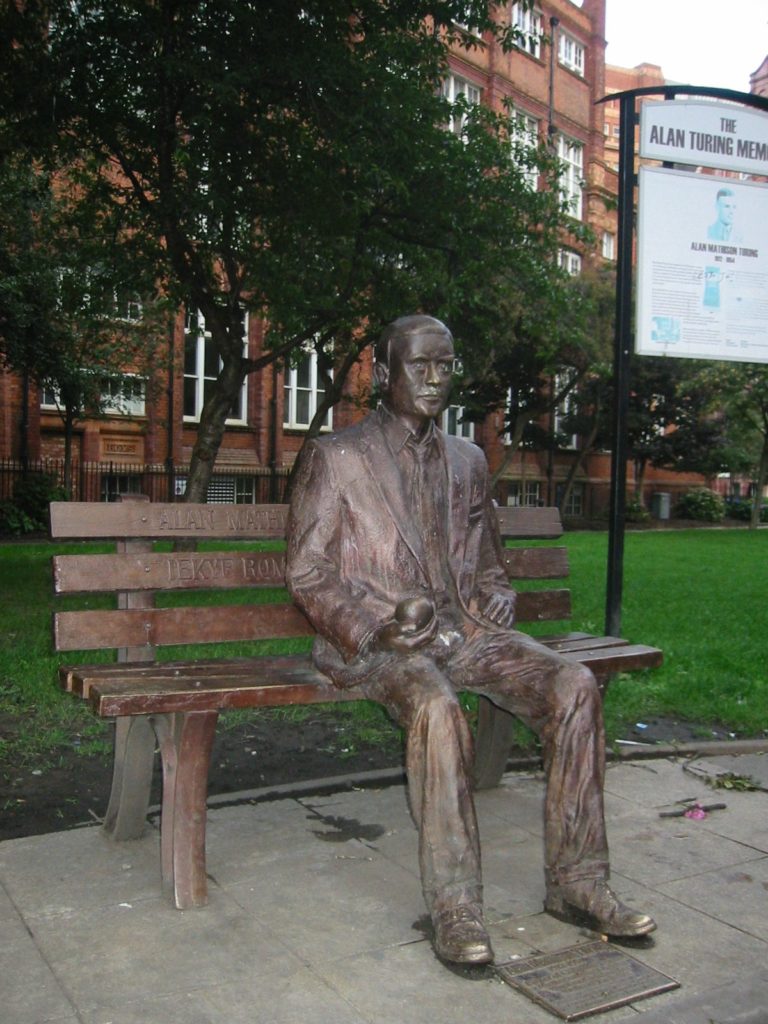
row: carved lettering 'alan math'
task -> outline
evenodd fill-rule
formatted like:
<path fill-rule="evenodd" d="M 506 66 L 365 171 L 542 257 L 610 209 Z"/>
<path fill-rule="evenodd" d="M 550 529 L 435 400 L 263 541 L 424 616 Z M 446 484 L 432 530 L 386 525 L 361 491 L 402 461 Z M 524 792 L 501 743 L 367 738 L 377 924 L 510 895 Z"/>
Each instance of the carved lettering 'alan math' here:
<path fill-rule="evenodd" d="M 202 531 L 225 531 L 271 535 L 282 537 L 285 533 L 287 516 L 283 509 L 246 506 L 227 507 L 217 506 L 178 506 L 163 508 L 159 513 L 157 524 L 158 529 L 171 531 L 191 533 Z"/>

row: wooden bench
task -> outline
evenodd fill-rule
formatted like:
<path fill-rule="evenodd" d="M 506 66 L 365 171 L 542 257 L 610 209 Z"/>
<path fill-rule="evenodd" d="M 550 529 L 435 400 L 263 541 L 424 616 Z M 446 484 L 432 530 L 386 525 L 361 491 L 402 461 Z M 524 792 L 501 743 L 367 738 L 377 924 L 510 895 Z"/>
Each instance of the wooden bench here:
<path fill-rule="evenodd" d="M 59 652 L 114 651 L 112 662 L 65 665 L 58 670 L 62 687 L 87 701 L 98 716 L 116 719 L 113 783 L 103 828 L 116 840 L 138 838 L 145 828 L 155 750 L 159 749 L 163 775 L 161 819 L 161 872 L 163 888 L 181 910 L 207 903 L 205 848 L 207 778 L 218 713 L 227 708 L 253 708 L 356 700 L 355 690 L 338 690 L 314 668 L 308 654 L 259 654 L 257 641 L 309 637 L 313 632 L 303 614 L 278 593 L 253 593 L 284 585 L 284 553 L 278 546 L 253 543 L 284 540 L 288 506 L 159 504 L 128 499 L 112 504 L 52 502 L 50 535 L 56 540 L 115 541 L 114 553 L 56 555 L 52 560 L 56 595 L 116 594 L 116 607 L 57 611 L 54 616 L 55 648 Z M 613 672 L 658 666 L 663 658 L 659 650 L 614 638 L 567 632 L 543 641 L 592 668 L 603 685 Z M 514 720 L 483 698 L 478 711 L 476 774 L 478 787 L 495 786 L 505 768 Z M 565 547 L 507 547 L 505 562 L 511 580 L 561 580 L 569 574 Z M 499 508 L 499 526 L 504 539 L 557 538 L 562 532 L 557 509 Z M 518 614 L 521 623 L 570 618 L 570 591 L 557 585 L 519 593 Z M 248 643 L 248 656 L 158 661 L 161 648 L 238 641 Z M 172 542 L 190 538 L 206 544 L 194 551 L 174 551 Z M 214 591 L 201 606 L 198 591 Z M 256 603 L 259 597 L 278 598 L 280 603 Z"/>

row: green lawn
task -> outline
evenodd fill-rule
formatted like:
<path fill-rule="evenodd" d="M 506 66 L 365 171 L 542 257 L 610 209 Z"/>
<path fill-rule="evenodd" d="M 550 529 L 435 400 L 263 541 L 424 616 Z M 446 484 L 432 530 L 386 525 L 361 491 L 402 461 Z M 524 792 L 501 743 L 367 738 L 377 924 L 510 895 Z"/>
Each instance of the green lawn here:
<path fill-rule="evenodd" d="M 605 699 L 610 739 L 620 735 L 623 725 L 660 713 L 705 724 L 718 722 L 741 736 L 759 736 L 768 730 L 768 531 L 723 530 L 628 533 L 626 540 L 622 634 L 629 639 L 659 646 L 665 651 L 665 666 L 653 672 L 627 675 L 614 680 Z M 0 544 L 0 721 L 3 725 L 0 759 L 52 756 L 59 747 L 74 743 L 86 753 L 102 745 L 104 732 L 79 702 L 59 692 L 54 679 L 58 659 L 51 650 L 51 616 L 50 547 L 47 543 L 31 544 Z M 603 633 L 605 569 L 607 538 L 604 533 L 570 533 L 564 538 L 570 553 L 574 607 L 573 628 Z M 353 706 L 334 709 L 334 713 L 350 715 Z M 367 728 L 370 717 L 367 712 L 360 726 Z"/>

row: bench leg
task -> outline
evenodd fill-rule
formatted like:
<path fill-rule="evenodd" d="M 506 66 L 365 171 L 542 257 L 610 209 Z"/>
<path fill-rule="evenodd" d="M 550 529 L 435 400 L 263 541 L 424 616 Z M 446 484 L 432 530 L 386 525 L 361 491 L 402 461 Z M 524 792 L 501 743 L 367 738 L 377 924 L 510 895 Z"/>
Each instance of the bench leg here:
<path fill-rule="evenodd" d="M 103 824 L 104 832 L 117 841 L 140 838 L 145 828 L 150 794 L 156 739 L 151 723 L 146 716 L 119 717 L 116 721 L 112 786 L 109 802 Z"/>
<path fill-rule="evenodd" d="M 475 757 L 474 780 L 476 789 L 492 788 L 498 784 L 505 769 L 512 743 L 514 723 L 514 716 L 493 704 L 488 698 L 480 696 L 478 706 L 478 717 L 475 741 Z"/>
<path fill-rule="evenodd" d="M 156 717 L 155 722 L 163 766 L 163 798 L 161 824 L 161 866 L 163 890 L 171 897 L 178 910 L 204 906 L 207 902 L 207 889 L 205 845 L 207 788 L 210 759 L 218 716 L 218 711 L 188 712 Z"/>

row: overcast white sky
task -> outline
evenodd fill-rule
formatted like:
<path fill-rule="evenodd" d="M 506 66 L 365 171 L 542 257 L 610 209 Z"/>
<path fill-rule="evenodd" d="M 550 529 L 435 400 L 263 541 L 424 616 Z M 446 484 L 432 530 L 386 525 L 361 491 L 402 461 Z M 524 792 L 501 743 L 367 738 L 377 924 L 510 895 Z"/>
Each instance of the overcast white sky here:
<path fill-rule="evenodd" d="M 768 52 L 768 0 L 667 0 L 607 0 L 606 62 L 629 68 L 643 62 L 660 65 L 666 78 L 681 83 L 749 91 L 749 74 L 757 69 Z"/>

